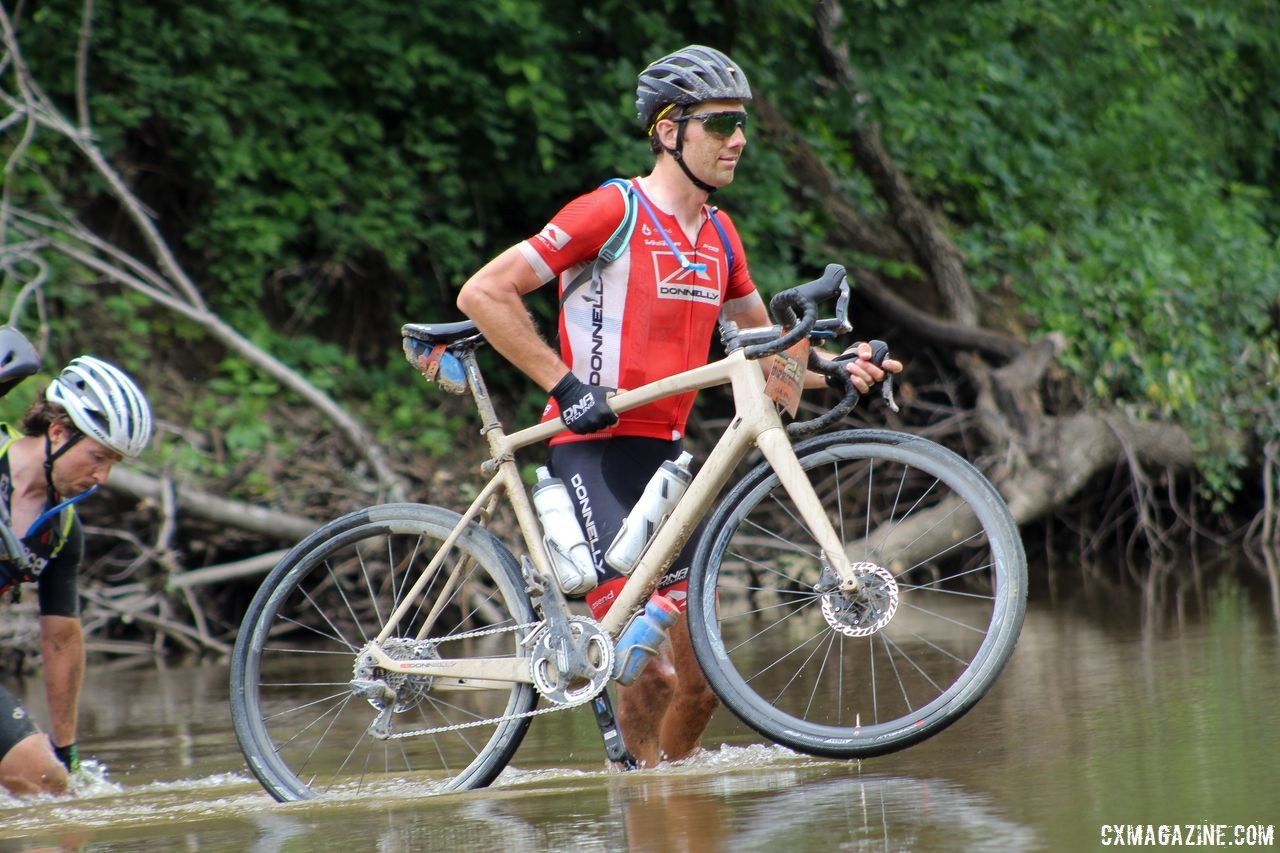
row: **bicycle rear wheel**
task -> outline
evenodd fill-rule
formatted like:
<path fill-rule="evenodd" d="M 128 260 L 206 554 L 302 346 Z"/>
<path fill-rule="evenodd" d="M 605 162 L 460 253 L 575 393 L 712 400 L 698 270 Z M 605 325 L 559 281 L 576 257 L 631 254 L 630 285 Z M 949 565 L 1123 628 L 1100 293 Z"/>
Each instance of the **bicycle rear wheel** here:
<path fill-rule="evenodd" d="M 712 515 L 695 559 L 688 610 L 694 651 L 715 692 L 744 722 L 774 741 L 810 754 L 844 758 L 872 756 L 902 749 L 937 733 L 968 711 L 991 686 L 1013 650 L 1025 612 L 1026 566 L 1020 536 L 1004 502 L 985 477 L 956 454 L 922 438 L 886 431 L 850 429 L 798 444 L 795 451 L 826 508 L 862 583 L 858 593 L 841 593 L 823 573 L 819 549 L 767 461 L 757 466 L 725 498 Z"/>
<path fill-rule="evenodd" d="M 495 683 L 477 686 L 446 679 L 386 673 L 361 657 L 361 652 L 379 632 L 461 517 L 447 509 L 415 504 L 391 504 L 359 510 L 325 525 L 293 549 L 269 575 L 250 605 L 232 655 L 231 691 L 234 728 L 249 767 L 270 794 L 280 801 L 363 792 L 386 785 L 421 784 L 433 791 L 483 787 L 496 777 L 516 750 L 531 720 L 519 715 L 532 711 L 538 699 L 531 684 Z M 520 627 L 535 620 L 516 559 L 490 533 L 473 525 L 463 533 L 383 648 L 394 659 L 523 656 Z M 351 682 L 382 683 L 395 692 L 388 737 L 374 737 L 369 727 L 392 700 L 388 691 L 357 692 Z M 433 610 L 439 611 L 424 639 L 417 637 Z"/>

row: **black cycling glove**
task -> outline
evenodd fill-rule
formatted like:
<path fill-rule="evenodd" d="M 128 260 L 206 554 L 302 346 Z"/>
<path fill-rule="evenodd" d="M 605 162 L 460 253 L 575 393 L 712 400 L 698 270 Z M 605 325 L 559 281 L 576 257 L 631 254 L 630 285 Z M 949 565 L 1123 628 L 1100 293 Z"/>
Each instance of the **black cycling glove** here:
<path fill-rule="evenodd" d="M 562 420 L 571 431 L 577 434 L 588 434 L 604 429 L 618 422 L 618 418 L 606 401 L 606 392 L 614 389 L 583 383 L 570 371 L 550 390 L 550 394 L 557 402 Z"/>

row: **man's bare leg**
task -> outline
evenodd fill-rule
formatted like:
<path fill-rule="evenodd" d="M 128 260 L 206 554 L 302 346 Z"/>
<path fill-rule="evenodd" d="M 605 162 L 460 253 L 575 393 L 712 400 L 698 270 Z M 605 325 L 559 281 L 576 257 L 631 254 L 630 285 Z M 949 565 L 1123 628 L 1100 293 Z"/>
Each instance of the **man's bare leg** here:
<path fill-rule="evenodd" d="M 687 616 L 683 615 L 669 630 L 676 680 L 674 694 L 667 706 L 660 725 L 659 742 L 662 757 L 667 760 L 677 760 L 687 757 L 699 748 L 702 735 L 718 705 L 718 700 L 705 678 L 693 652 L 688 626 Z"/>
<path fill-rule="evenodd" d="M 630 686 L 619 686 L 617 719 L 626 746 L 640 767 L 655 767 L 662 757 L 659 733 L 664 716 L 675 694 L 677 677 L 669 642 L 664 642 L 655 656 Z"/>
<path fill-rule="evenodd" d="M 700 745 L 701 737 L 719 702 L 704 677 L 693 652 L 686 618 L 683 614 L 668 631 L 669 639 L 632 685 L 619 688 L 617 717 L 626 746 L 641 767 L 653 767 L 663 760 L 678 760 L 692 754 Z"/>

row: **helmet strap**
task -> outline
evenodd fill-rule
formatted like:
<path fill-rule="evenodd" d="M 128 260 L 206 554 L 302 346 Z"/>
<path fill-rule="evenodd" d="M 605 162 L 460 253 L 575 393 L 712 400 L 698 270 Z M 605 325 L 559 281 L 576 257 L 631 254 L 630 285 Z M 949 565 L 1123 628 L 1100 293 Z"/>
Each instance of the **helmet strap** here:
<path fill-rule="evenodd" d="M 681 121 L 677 123 L 678 128 L 675 148 L 663 148 L 666 152 L 672 156 L 688 179 L 699 189 L 710 194 L 717 189 L 698 178 L 685 163 L 682 154 L 685 130 L 687 122 Z M 682 108 L 682 116 L 684 111 Z"/>
<path fill-rule="evenodd" d="M 53 483 L 52 475 L 53 465 L 55 461 L 69 450 L 84 437 L 84 433 L 77 430 L 70 434 L 65 442 L 57 451 L 52 451 L 51 440 L 47 430 L 45 436 L 45 453 L 44 470 L 48 493 L 48 502 L 51 506 L 56 502 L 58 495 Z"/>

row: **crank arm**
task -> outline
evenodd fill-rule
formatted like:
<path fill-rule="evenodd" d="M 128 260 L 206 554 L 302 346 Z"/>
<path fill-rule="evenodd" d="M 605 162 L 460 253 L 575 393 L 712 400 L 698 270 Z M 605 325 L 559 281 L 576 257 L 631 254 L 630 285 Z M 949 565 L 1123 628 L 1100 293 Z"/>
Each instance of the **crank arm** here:
<path fill-rule="evenodd" d="M 569 678 L 590 678 L 590 667 L 587 661 L 588 645 L 585 639 L 576 637 L 570 629 L 570 612 L 564 596 L 553 579 L 541 576 L 540 593 L 537 603 L 541 608 L 544 620 L 550 632 L 549 646 L 556 651 L 556 666 L 563 675 Z M 538 575 L 526 554 L 523 558 L 526 577 Z"/>

